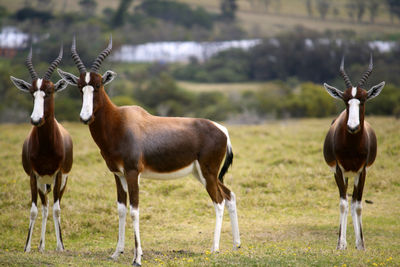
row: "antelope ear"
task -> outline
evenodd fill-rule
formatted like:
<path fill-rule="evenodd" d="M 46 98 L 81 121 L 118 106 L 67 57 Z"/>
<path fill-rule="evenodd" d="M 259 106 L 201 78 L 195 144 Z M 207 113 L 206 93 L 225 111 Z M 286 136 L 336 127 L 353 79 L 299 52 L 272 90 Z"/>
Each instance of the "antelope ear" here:
<path fill-rule="evenodd" d="M 107 71 L 106 71 L 102 77 L 102 80 L 103 86 L 111 82 L 117 75 L 115 72 L 109 70 Z"/>
<path fill-rule="evenodd" d="M 20 79 L 16 78 L 12 76 L 10 76 L 11 81 L 12 81 L 17 88 L 22 91 L 25 92 L 29 93 L 29 89 L 31 88 L 31 84 L 28 83 Z"/>
<path fill-rule="evenodd" d="M 68 84 L 64 79 L 60 79 L 55 85 L 55 92 L 58 92 L 64 90 L 68 85 Z"/>
<path fill-rule="evenodd" d="M 79 78 L 72 74 L 67 72 L 62 71 L 61 69 L 57 68 L 57 71 L 58 73 L 61 77 L 64 80 L 69 84 L 77 87 Z"/>
<path fill-rule="evenodd" d="M 324 86 L 328 93 L 333 97 L 339 99 L 343 99 L 343 92 L 334 87 L 329 85 L 325 83 L 324 82 Z"/>
<path fill-rule="evenodd" d="M 367 93 L 367 100 L 369 100 L 373 98 L 374 98 L 379 95 L 385 85 L 385 82 L 381 82 L 381 83 L 372 87 Z"/>

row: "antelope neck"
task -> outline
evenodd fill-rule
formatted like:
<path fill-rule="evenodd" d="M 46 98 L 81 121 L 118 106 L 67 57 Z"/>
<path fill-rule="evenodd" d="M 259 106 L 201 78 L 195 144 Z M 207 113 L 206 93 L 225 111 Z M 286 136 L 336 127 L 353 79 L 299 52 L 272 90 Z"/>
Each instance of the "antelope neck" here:
<path fill-rule="evenodd" d="M 93 111 L 93 122 L 89 126 L 90 131 L 93 138 L 97 144 L 101 149 L 106 145 L 112 136 L 107 133 L 116 127 L 112 126 L 119 120 L 114 120 L 118 115 L 117 105 L 116 107 L 109 98 L 104 89 L 100 89 L 98 97 L 97 109 Z"/>

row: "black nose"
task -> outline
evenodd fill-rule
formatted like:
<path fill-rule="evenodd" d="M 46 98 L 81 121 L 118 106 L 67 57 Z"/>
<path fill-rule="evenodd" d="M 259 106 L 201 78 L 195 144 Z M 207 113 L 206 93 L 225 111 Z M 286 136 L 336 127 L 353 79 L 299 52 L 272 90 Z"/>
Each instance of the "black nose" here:
<path fill-rule="evenodd" d="M 91 122 L 92 117 L 88 118 L 90 119 L 84 120 L 81 118 L 80 117 L 81 122 L 82 122 L 87 125 L 88 123 L 89 125 L 90 120 Z"/>
<path fill-rule="evenodd" d="M 43 119 L 41 118 L 37 121 L 33 121 L 31 118 L 31 124 L 35 126 L 38 126 L 42 123 Z"/>
<path fill-rule="evenodd" d="M 350 133 L 354 134 L 355 133 L 359 130 L 359 126 L 352 128 L 354 127 L 349 127 L 348 125 L 347 129 Z"/>

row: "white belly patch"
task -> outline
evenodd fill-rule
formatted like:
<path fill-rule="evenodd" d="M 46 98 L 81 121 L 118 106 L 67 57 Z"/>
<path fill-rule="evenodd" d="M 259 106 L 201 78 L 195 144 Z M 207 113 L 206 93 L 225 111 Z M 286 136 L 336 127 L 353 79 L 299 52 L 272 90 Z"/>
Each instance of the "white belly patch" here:
<path fill-rule="evenodd" d="M 162 173 L 150 171 L 151 170 L 144 170 L 141 174 L 141 178 L 150 179 L 154 179 L 165 180 L 181 178 L 193 173 L 194 167 L 194 162 L 189 165 L 183 168 L 173 172 Z"/>

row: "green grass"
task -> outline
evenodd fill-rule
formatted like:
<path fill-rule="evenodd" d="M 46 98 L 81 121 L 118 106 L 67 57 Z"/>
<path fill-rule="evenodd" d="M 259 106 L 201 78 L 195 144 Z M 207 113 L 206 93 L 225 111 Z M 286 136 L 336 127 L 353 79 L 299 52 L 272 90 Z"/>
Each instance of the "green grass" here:
<path fill-rule="evenodd" d="M 192 178 L 168 181 L 141 180 L 140 200 L 142 246 L 144 250 L 143 262 L 147 265 L 190 266 L 225 266 L 230 265 L 253 266 L 375 266 L 400 266 L 400 177 L 400 141 L 399 137 L 400 121 L 390 118 L 379 118 L 373 117 L 368 119 L 376 130 L 379 142 L 377 159 L 367 176 L 363 199 L 373 200 L 373 204 L 364 203 L 363 218 L 366 251 L 356 251 L 351 215 L 348 222 L 348 250 L 336 251 L 339 211 L 338 191 L 331 172 L 323 161 L 322 144 L 331 119 L 315 119 L 279 121 L 257 126 L 229 126 L 235 156 L 233 166 L 225 177 L 225 184 L 236 193 L 238 201 L 238 212 L 242 243 L 242 249 L 233 252 L 229 217 L 225 211 L 221 240 L 221 253 L 214 255 L 210 254 L 215 218 L 214 209 L 206 192 L 199 182 Z M 116 190 L 113 176 L 107 169 L 97 147 L 92 140 L 87 126 L 75 123 L 63 123 L 73 137 L 75 150 L 74 164 L 61 205 L 63 238 L 66 251 L 62 253 L 55 252 L 56 243 L 51 208 L 46 235 L 46 250 L 43 254 L 37 251 L 40 233 L 41 215 L 40 210 L 33 234 L 32 252 L 28 254 L 23 253 L 27 231 L 30 205 L 29 180 L 23 171 L 20 161 L 22 143 L 30 128 L 27 124 L 0 126 L 0 265 L 28 265 L 121 266 L 132 262 L 134 245 L 131 218 L 127 217 L 126 252 L 115 263 L 108 258 L 115 248 L 118 234 L 118 219 L 116 207 Z"/>

